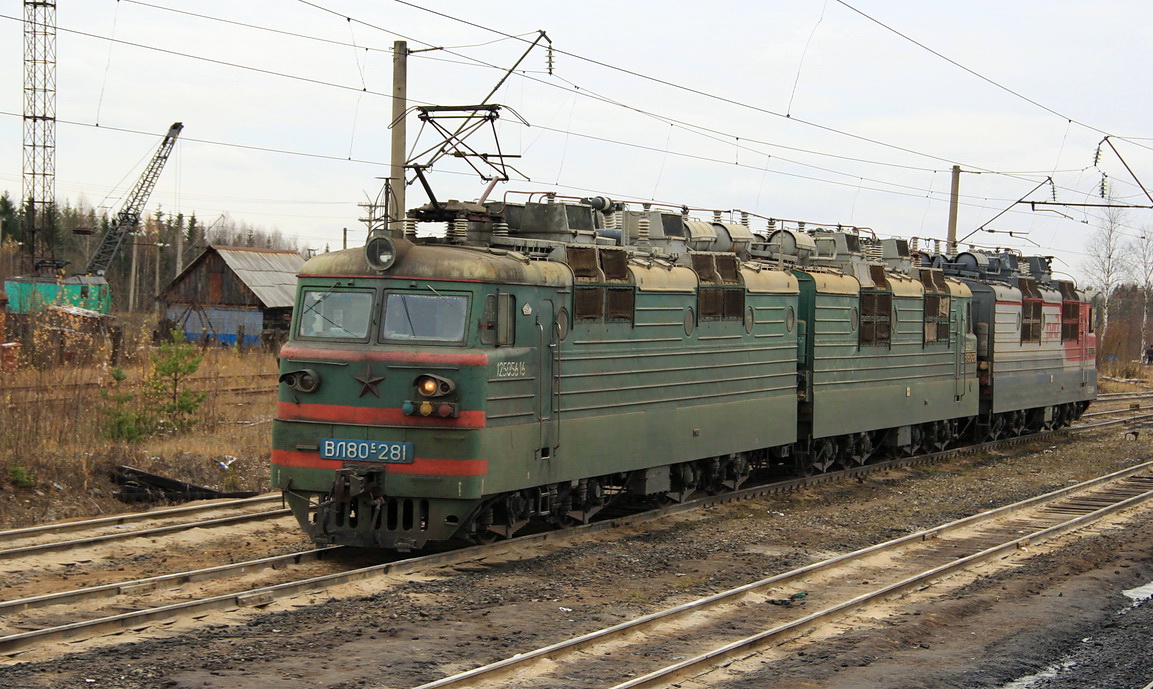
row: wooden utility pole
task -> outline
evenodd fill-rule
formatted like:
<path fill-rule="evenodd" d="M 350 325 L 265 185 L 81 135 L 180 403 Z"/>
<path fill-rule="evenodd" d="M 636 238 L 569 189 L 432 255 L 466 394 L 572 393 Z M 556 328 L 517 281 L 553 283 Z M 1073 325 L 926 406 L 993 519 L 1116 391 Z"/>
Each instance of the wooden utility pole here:
<path fill-rule="evenodd" d="M 949 214 L 947 237 L 947 253 L 951 255 L 955 254 L 957 250 L 957 228 L 959 197 L 959 185 L 961 169 L 959 165 L 952 166 L 951 183 L 951 190 Z"/>
<path fill-rule="evenodd" d="M 405 182 L 406 132 L 405 114 L 407 107 L 407 60 L 408 50 L 406 41 L 394 41 L 393 94 L 390 179 L 391 195 L 389 199 L 388 216 L 390 220 L 390 228 L 395 236 L 403 233 L 403 219 L 406 214 Z"/>

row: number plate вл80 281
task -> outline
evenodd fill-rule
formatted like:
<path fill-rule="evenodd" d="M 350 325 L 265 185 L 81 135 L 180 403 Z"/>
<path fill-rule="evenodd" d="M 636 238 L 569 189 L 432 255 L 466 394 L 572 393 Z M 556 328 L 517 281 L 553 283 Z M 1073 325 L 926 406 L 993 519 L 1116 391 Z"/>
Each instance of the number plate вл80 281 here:
<path fill-rule="evenodd" d="M 414 456 L 412 443 L 399 442 L 324 438 L 320 442 L 320 455 L 322 459 L 345 461 L 377 462 L 392 463 L 412 463 Z"/>

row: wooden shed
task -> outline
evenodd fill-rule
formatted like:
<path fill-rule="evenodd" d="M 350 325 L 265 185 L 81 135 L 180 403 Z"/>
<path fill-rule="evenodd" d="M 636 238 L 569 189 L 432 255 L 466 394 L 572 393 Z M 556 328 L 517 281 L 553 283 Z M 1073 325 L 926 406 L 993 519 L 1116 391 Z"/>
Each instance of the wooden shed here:
<path fill-rule="evenodd" d="M 235 345 L 239 342 L 246 346 L 275 342 L 287 333 L 294 301 L 296 277 L 305 260 L 295 251 L 212 245 L 186 267 L 164 290 L 165 317 L 169 325 L 183 331 L 190 341 Z"/>

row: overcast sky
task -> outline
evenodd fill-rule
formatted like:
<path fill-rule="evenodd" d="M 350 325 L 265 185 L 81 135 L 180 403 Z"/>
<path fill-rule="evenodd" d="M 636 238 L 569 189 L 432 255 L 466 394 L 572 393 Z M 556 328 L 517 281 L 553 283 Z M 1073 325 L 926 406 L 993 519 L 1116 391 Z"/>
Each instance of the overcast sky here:
<path fill-rule="evenodd" d="M 208 225 L 222 216 L 297 238 L 303 247 L 339 248 L 344 227 L 357 245 L 365 236 L 359 204 L 376 195 L 388 171 L 392 41 L 409 40 L 409 97 L 414 105 L 480 103 L 542 29 L 554 47 L 550 76 L 545 49 L 535 48 L 490 101 L 506 106 L 497 131 L 502 152 L 516 155 L 516 174 L 494 192 L 541 190 L 751 212 L 774 218 L 867 226 L 882 236 L 945 238 L 951 165 L 962 165 L 959 234 L 973 242 L 1057 256 L 1056 269 L 1079 277 L 1098 212 L 1073 205 L 1036 213 L 1017 199 L 1095 203 L 1105 174 L 1117 199 L 1152 206 L 1136 181 L 1153 191 L 1152 3 L 1145 0 L 1066 1 L 781 0 L 690 2 L 397 2 L 393 0 L 119 0 L 57 1 L 57 197 L 116 211 L 171 123 L 182 120 L 186 128 L 147 208 L 195 214 Z M 0 191 L 19 197 L 22 171 L 22 1 L 0 2 Z M 439 198 L 476 199 L 485 183 L 458 159 L 436 164 L 429 177 Z M 1124 222 L 1133 238 L 1153 222 L 1153 210 L 1129 210 Z M 409 116 L 409 145 L 419 150 L 435 141 Z M 479 152 L 496 152 L 492 135 L 480 133 L 468 142 Z M 410 208 L 428 200 L 418 184 L 408 189 Z M 1121 158 L 1106 144 L 1096 165 L 1095 152 L 1107 134 Z"/>

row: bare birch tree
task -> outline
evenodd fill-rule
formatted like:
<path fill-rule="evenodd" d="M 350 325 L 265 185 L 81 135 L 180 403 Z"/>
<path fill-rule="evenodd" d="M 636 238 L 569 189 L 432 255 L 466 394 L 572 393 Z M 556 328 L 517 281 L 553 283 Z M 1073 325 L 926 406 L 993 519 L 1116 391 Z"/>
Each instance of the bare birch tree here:
<path fill-rule="evenodd" d="M 1130 243 L 1129 254 L 1131 258 L 1131 263 L 1129 267 L 1131 279 L 1136 283 L 1141 291 L 1141 299 L 1142 309 L 1139 351 L 1144 361 L 1144 353 L 1151 342 L 1149 327 L 1149 310 L 1150 302 L 1153 297 L 1153 225 L 1142 226 L 1139 238 Z"/>
<path fill-rule="evenodd" d="M 1129 272 L 1127 268 L 1129 262 L 1122 231 L 1126 213 L 1123 208 L 1111 207 L 1104 210 L 1086 248 L 1087 258 L 1082 265 L 1082 269 L 1089 281 L 1089 285 L 1099 291 L 1101 297 L 1100 302 L 1101 328 L 1099 339 L 1104 342 L 1108 326 L 1108 311 L 1109 301 L 1115 290 Z"/>

